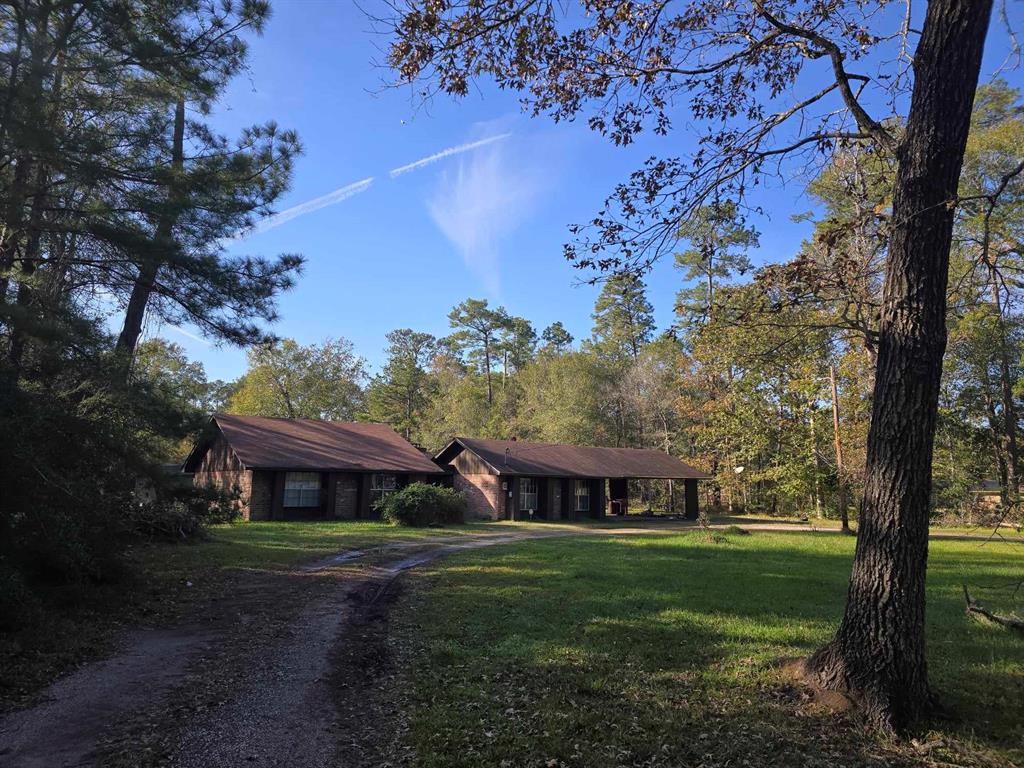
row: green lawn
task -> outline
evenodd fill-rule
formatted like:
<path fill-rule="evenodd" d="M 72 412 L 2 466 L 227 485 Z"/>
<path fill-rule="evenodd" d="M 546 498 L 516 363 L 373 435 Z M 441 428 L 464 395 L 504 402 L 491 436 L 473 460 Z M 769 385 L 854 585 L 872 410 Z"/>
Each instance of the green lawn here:
<path fill-rule="evenodd" d="M 840 520 L 831 518 L 818 518 L 811 514 L 806 519 L 797 517 L 772 517 L 754 514 L 725 515 L 712 516 L 711 523 L 734 523 L 741 526 L 746 524 L 773 523 L 800 525 L 812 529 L 840 530 L 841 526 Z M 990 525 L 970 525 L 952 526 L 933 523 L 930 527 L 931 534 L 965 535 L 990 537 L 996 529 Z M 1024 531 L 1009 524 L 1001 525 L 993 538 L 1001 537 L 1010 541 L 1024 542 Z M 851 519 L 851 526 L 856 530 L 857 523 L 856 519 Z"/>
<path fill-rule="evenodd" d="M 487 530 L 485 526 L 471 524 L 438 528 L 417 528 L 398 527 L 375 521 L 286 521 L 238 523 L 212 527 L 205 538 L 193 544 L 177 545 L 144 545 L 136 548 L 132 556 L 140 572 L 169 577 L 185 577 L 192 571 L 204 573 L 242 568 L 284 568 L 303 561 L 349 549 L 361 549 L 399 541 L 425 539 L 441 536 L 454 536 Z"/>
<path fill-rule="evenodd" d="M 668 536 L 550 539 L 461 554 L 415 576 L 414 597 L 401 603 L 393 639 L 409 692 L 403 698 L 408 728 L 405 738 L 421 766 L 612 766 L 1005 765 L 1024 758 L 1024 638 L 965 617 L 960 583 L 968 581 L 976 598 L 994 610 L 1022 609 L 1024 588 L 1013 597 L 1013 587 L 1024 574 L 1024 549 L 1015 544 L 935 540 L 931 546 L 928 622 L 931 678 L 950 714 L 929 734 L 918 734 L 920 745 L 883 743 L 862 733 L 851 716 L 824 716 L 775 670 L 777 658 L 806 655 L 829 637 L 841 613 L 854 540 L 848 537 L 757 533 L 716 542 L 694 533 Z"/>

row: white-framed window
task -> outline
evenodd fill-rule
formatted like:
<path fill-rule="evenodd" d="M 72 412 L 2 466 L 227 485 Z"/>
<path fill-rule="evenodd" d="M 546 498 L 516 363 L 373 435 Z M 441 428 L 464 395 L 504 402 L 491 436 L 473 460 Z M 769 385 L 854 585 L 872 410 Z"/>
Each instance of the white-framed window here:
<path fill-rule="evenodd" d="M 538 484 L 536 478 L 528 477 L 521 477 L 519 485 L 519 509 L 525 511 L 536 511 L 538 508 Z"/>
<path fill-rule="evenodd" d="M 397 475 L 391 474 L 385 474 L 379 473 L 371 475 L 371 482 L 370 486 L 371 496 L 371 501 L 375 503 L 382 501 L 390 493 L 394 492 L 398 487 Z"/>
<path fill-rule="evenodd" d="M 588 482 L 584 480 L 576 480 L 574 488 L 574 499 L 575 501 L 574 510 L 578 512 L 590 512 L 590 486 Z"/>
<path fill-rule="evenodd" d="M 317 507 L 320 503 L 321 478 L 319 473 L 313 472 L 288 472 L 285 476 L 283 507 Z"/>

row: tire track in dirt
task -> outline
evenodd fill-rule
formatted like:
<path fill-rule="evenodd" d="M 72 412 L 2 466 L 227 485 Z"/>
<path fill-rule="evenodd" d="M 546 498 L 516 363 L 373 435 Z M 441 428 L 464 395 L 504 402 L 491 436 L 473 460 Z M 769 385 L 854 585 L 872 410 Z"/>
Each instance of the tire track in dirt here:
<path fill-rule="evenodd" d="M 298 765 L 310 767 L 336 765 L 336 751 L 352 740 L 341 729 L 337 711 L 355 703 L 339 698 L 347 688 L 359 691 L 361 681 L 332 679 L 333 663 L 371 617 L 387 616 L 383 596 L 395 593 L 395 582 L 404 572 L 456 552 L 531 539 L 571 535 L 573 531 L 532 531 L 503 534 L 474 534 L 428 541 L 402 542 L 365 551 L 348 551 L 283 573 L 261 574 L 238 586 L 239 598 L 218 601 L 200 621 L 172 628 L 128 633 L 113 657 L 83 667 L 53 684 L 38 705 L 12 713 L 0 721 L 0 763 L 7 768 L 51 768 L 86 765 L 123 766 L 273 766 Z"/>

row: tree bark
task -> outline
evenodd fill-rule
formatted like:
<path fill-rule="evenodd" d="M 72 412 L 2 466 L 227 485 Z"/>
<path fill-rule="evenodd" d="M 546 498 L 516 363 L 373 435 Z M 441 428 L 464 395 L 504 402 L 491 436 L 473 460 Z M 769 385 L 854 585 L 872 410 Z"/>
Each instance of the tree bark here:
<path fill-rule="evenodd" d="M 157 252 L 142 261 L 127 306 L 121 332 L 115 348 L 128 360 L 132 358 L 140 336 L 145 313 L 161 264 L 158 252 L 170 238 L 178 217 L 176 210 L 182 196 L 180 175 L 184 166 L 184 151 L 183 147 L 185 120 L 185 105 L 183 99 L 179 99 L 175 107 L 172 143 L 172 177 L 167 195 L 171 208 L 160 217 L 155 236 Z"/>
<path fill-rule="evenodd" d="M 15 174 L 15 187 L 22 187 L 12 197 L 12 204 L 19 206 L 10 230 L 13 240 L 1 249 L 5 256 L 0 259 L 0 268 L 5 270 L 14 263 L 12 246 L 14 242 L 21 241 L 19 273 L 16 297 L 22 324 L 33 311 L 35 302 L 33 280 L 37 267 L 42 234 L 44 199 L 48 191 L 50 172 L 43 147 L 36 147 L 36 157 L 29 160 L 30 151 L 26 150 L 22 157 L 25 162 L 26 176 L 33 175 L 32 187 L 26 188 L 19 183 L 18 174 L 22 167 L 21 161 Z M 30 71 L 26 80 L 26 92 L 34 97 L 28 118 L 45 133 L 55 134 L 55 127 L 59 113 L 63 73 L 63 63 L 55 71 L 48 94 L 46 90 L 47 60 L 49 37 L 48 33 L 52 8 L 49 2 L 40 4 L 33 43 Z M 19 377 L 27 340 L 24 325 L 12 324 L 8 352 L 8 363 L 15 381 Z M 6 295 L 9 287 L 6 279 L 0 288 L 0 300 Z M 24 222 L 23 207 L 31 199 L 28 220 Z M 48 100 L 52 102 L 50 110 L 44 108 Z"/>
<path fill-rule="evenodd" d="M 946 343 L 945 315 L 950 245 L 957 188 L 992 4 L 991 0 L 930 0 L 914 62 L 915 78 L 905 136 L 899 150 L 893 207 L 893 223 L 884 289 L 873 407 L 867 450 L 866 477 L 857 544 L 844 616 L 834 639 L 806 662 L 806 671 L 819 685 L 844 692 L 858 703 L 872 724 L 884 730 L 901 730 L 928 712 L 931 702 L 925 651 L 925 584 L 932 459 L 942 361 Z"/>
<path fill-rule="evenodd" d="M 485 337 L 484 344 L 485 370 L 487 394 L 487 401 L 489 408 L 493 403 L 493 392 L 491 368 L 490 339 Z"/>
<path fill-rule="evenodd" d="M 840 418 L 839 411 L 837 378 L 834 364 L 829 366 L 832 407 L 834 446 L 837 477 L 837 504 L 841 522 L 842 531 L 850 532 L 848 509 L 848 497 L 840 429 Z"/>
<path fill-rule="evenodd" d="M 998 276 L 994 267 L 991 270 L 991 297 L 997 316 L 999 339 L 1000 392 L 1002 401 L 1003 437 L 1005 444 L 1007 469 L 1006 478 L 1003 484 L 1004 507 L 1011 499 L 1015 504 L 1019 490 L 1019 458 L 1017 442 L 1017 417 L 1014 399 L 1005 317 L 999 289 Z"/>
<path fill-rule="evenodd" d="M 812 400 L 809 404 L 809 420 L 813 467 L 814 471 L 812 501 L 815 511 L 815 516 L 819 519 L 823 518 L 823 506 L 821 490 L 821 483 L 822 461 L 817 445 L 817 402 Z"/>

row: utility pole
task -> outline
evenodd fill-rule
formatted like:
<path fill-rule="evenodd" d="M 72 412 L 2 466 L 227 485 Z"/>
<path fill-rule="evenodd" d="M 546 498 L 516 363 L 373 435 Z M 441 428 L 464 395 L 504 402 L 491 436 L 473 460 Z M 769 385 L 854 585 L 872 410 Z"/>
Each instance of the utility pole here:
<path fill-rule="evenodd" d="M 837 477 L 838 504 L 843 532 L 850 532 L 847 504 L 847 496 L 846 479 L 844 473 L 842 446 L 840 436 L 840 424 L 837 381 L 835 366 L 830 363 L 829 370 L 831 388 L 834 440 Z"/>

